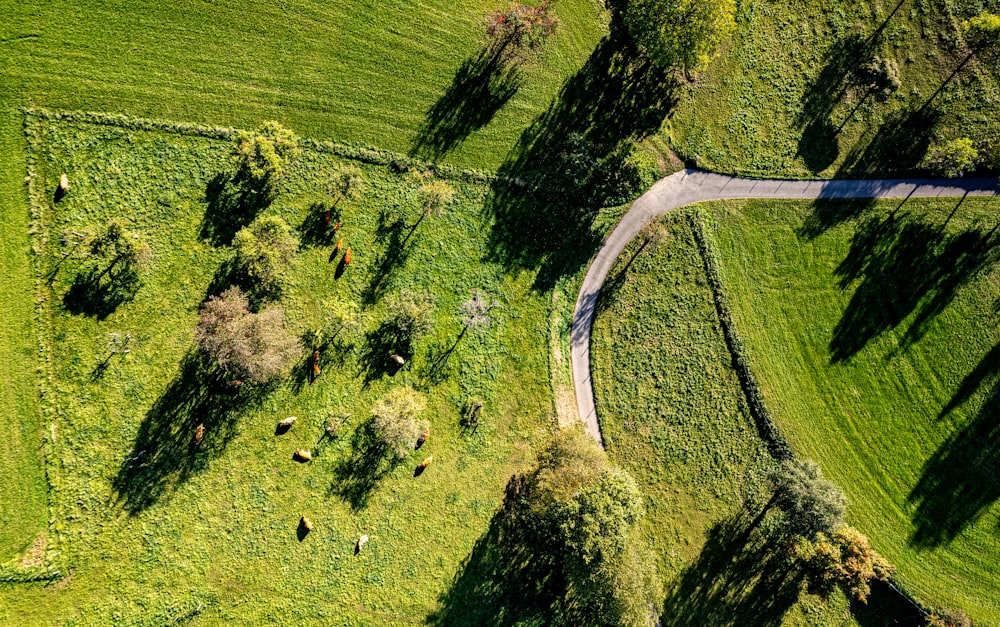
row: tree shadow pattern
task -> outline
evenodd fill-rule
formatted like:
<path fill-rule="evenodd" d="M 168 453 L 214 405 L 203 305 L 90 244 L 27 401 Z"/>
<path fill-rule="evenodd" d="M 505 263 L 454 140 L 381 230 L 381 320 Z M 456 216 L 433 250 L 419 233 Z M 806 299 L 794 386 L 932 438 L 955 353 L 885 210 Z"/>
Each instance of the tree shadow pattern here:
<path fill-rule="evenodd" d="M 563 275 L 573 272 L 588 261 L 604 234 L 591 228 L 598 209 L 626 202 L 641 184 L 640 174 L 628 161 L 633 141 L 657 132 L 676 102 L 677 82 L 673 74 L 658 68 L 639 55 L 618 23 L 593 52 L 582 69 L 568 80 L 551 106 L 524 132 L 508 160 L 500 168 L 486 206 L 495 219 L 490 235 L 488 259 L 512 267 L 539 269 L 535 287 L 548 290 Z"/>
<path fill-rule="evenodd" d="M 178 374 L 144 417 L 132 448 L 122 464 L 112 484 L 118 500 L 130 514 L 135 515 L 151 506 L 195 474 L 206 469 L 210 460 L 220 454 L 237 432 L 237 420 L 243 411 L 259 402 L 269 390 L 252 384 L 234 385 L 196 351 L 192 350 L 184 357 Z M 200 424 L 204 426 L 202 440 L 196 443 L 196 433 Z"/>
<path fill-rule="evenodd" d="M 340 222 L 342 217 L 341 213 L 334 204 L 326 203 L 313 203 L 310 207 L 305 218 L 299 227 L 300 237 L 300 244 L 301 248 L 325 246 L 333 243 L 336 235 L 331 226 Z M 329 225 L 327 221 L 327 214 L 329 218 Z"/>
<path fill-rule="evenodd" d="M 97 268 L 91 268 L 79 272 L 63 298 L 63 306 L 69 313 L 95 317 L 102 321 L 116 311 L 119 306 L 133 301 L 142 283 L 137 270 L 132 265 L 122 266 L 120 271 L 104 272 Z"/>
<path fill-rule="evenodd" d="M 843 316 L 834 329 L 830 344 L 831 362 L 841 362 L 853 356 L 872 340 L 903 323 L 912 314 L 916 314 L 901 338 L 901 349 L 906 349 L 923 336 L 930 322 L 951 303 L 959 289 L 997 259 L 991 235 L 974 228 L 954 234 L 945 233 L 942 225 L 934 225 L 894 212 L 885 217 L 874 217 L 859 225 L 852 240 L 848 254 L 835 271 L 843 289 L 856 285 Z"/>
<path fill-rule="evenodd" d="M 936 107 L 925 105 L 917 109 L 903 109 L 891 113 L 883 124 L 866 139 L 862 139 L 846 156 L 837 173 L 838 178 L 870 178 L 891 173 L 907 174 L 916 171 L 934 137 L 935 130 L 942 117 L 942 112 Z"/>
<path fill-rule="evenodd" d="M 839 155 L 839 135 L 843 128 L 872 96 L 879 96 L 879 91 L 863 70 L 864 64 L 872 60 L 882 43 L 882 36 L 887 25 L 906 0 L 898 0 L 896 6 L 884 19 L 877 29 L 867 36 L 855 33 L 834 42 L 824 54 L 821 71 L 807 86 L 802 103 L 802 110 L 795 121 L 802 130 L 798 144 L 797 156 L 801 156 L 806 166 L 814 173 L 823 171 L 835 162 Z M 833 120 L 834 114 L 849 94 L 853 95 L 856 102 L 840 124 L 836 126 Z"/>
<path fill-rule="evenodd" d="M 797 602 L 803 581 L 802 574 L 778 538 L 773 538 L 761 527 L 755 527 L 745 514 L 740 513 L 717 523 L 708 531 L 707 540 L 699 556 L 683 572 L 667 593 L 661 621 L 665 625 L 739 625 L 751 620 L 754 625 L 780 625 L 785 614 Z"/>
<path fill-rule="evenodd" d="M 509 60 L 500 45 L 490 44 L 482 48 L 478 54 L 465 60 L 460 67 L 444 95 L 426 112 L 425 119 L 411 148 L 411 156 L 436 161 L 452 150 L 473 132 L 485 126 L 519 89 L 521 78 L 518 66 Z"/>
<path fill-rule="evenodd" d="M 408 224 L 402 215 L 393 216 L 387 210 L 381 210 L 375 232 L 376 241 L 384 245 L 384 249 L 376 261 L 371 272 L 371 277 L 368 284 L 362 293 L 362 302 L 366 305 L 372 305 L 382 298 L 388 289 L 392 276 L 396 270 L 404 265 L 411 252 L 410 239 L 413 233 L 413 228 L 408 229 Z"/>
<path fill-rule="evenodd" d="M 994 347 L 966 377 L 953 397 L 938 416 L 942 419 L 966 402 L 986 383 L 993 386 L 985 394 L 985 400 L 976 415 L 945 441 L 923 467 L 921 477 L 907 499 L 916 506 L 913 516 L 914 528 L 909 542 L 916 547 L 934 547 L 949 543 L 969 526 L 979 520 L 1000 497 L 1000 382 L 997 377 L 1000 372 L 1000 345 Z"/>
<path fill-rule="evenodd" d="M 389 358 L 393 355 L 399 355 L 409 364 L 414 354 L 414 350 L 410 337 L 402 333 L 398 327 L 390 321 L 384 321 L 377 328 L 366 333 L 365 338 L 365 343 L 359 362 L 364 378 L 365 386 L 387 375 L 392 376 L 403 367 Z"/>
<path fill-rule="evenodd" d="M 373 425 L 373 420 L 369 419 L 356 428 L 351 440 L 350 455 L 338 463 L 333 472 L 334 478 L 327 492 L 327 497 L 336 496 L 348 503 L 355 512 L 366 507 L 374 490 L 380 481 L 402 462 L 393 456 L 386 445 L 378 436 Z"/>
<path fill-rule="evenodd" d="M 463 625 L 487 625 L 496 626 L 561 624 L 557 602 L 565 596 L 567 583 L 553 555 L 532 548 L 533 544 L 517 521 L 516 510 L 524 486 L 523 478 L 516 476 L 509 481 L 502 507 L 493 517 L 485 534 L 479 538 L 446 592 L 440 599 L 440 607 L 426 619 L 426 623 L 440 626 Z"/>
<path fill-rule="evenodd" d="M 269 195 L 254 189 L 249 180 L 249 173 L 235 172 L 222 172 L 213 177 L 206 187 L 205 199 L 207 207 L 200 228 L 199 237 L 217 247 L 231 244 L 235 235 L 238 231 L 252 222 L 256 215 L 270 204 L 271 199 Z"/>

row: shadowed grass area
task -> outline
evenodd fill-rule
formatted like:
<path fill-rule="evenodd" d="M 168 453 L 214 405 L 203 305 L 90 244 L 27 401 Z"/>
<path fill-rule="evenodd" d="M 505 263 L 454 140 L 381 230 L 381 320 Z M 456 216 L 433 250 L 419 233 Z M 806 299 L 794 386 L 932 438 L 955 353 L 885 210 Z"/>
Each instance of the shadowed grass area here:
<path fill-rule="evenodd" d="M 871 2 L 794 0 L 757 0 L 738 4 L 736 33 L 715 62 L 699 74 L 695 88 L 684 91 L 665 132 L 679 155 L 703 168 L 758 176 L 825 177 L 866 177 L 913 170 L 933 141 L 968 136 L 981 143 L 1000 133 L 1000 68 L 976 61 L 967 63 L 968 50 L 960 36 L 960 22 L 980 11 L 1000 8 L 994 0 L 876 0 Z M 881 70 L 888 66 L 894 79 L 888 82 Z"/>
<path fill-rule="evenodd" d="M 192 336 L 200 304 L 226 276 L 231 251 L 201 236 L 211 182 L 228 167 L 229 143 L 181 132 L 147 131 L 38 116 L 28 121 L 40 219 L 34 241 L 42 292 L 43 331 L 53 387 L 44 401 L 55 417 L 50 464 L 53 539 L 49 554 L 69 576 L 53 586 L 0 589 L 0 623 L 49 624 L 85 617 L 86 621 L 164 623 L 195 617 L 207 622 L 348 621 L 365 624 L 421 621 L 434 610 L 449 580 L 489 524 L 507 478 L 529 460 L 531 443 L 549 434 L 553 423 L 546 344 L 548 296 L 533 289 L 534 275 L 487 262 L 489 221 L 482 207 L 488 189 L 463 177 L 451 180 L 457 198 L 446 215 L 423 223 L 381 288 L 387 296 L 407 291 L 432 295 L 434 330 L 414 345 L 406 366 L 398 371 L 368 370 L 385 362 L 371 350 L 372 335 L 386 319 L 382 297 L 365 306 L 364 296 L 394 243 L 378 236 L 380 216 L 412 222 L 421 209 L 415 182 L 390 168 L 359 164 L 369 187 L 361 201 L 340 203 L 341 236 L 354 254 L 350 265 L 331 264 L 335 243 L 320 237 L 308 240 L 286 271 L 281 299 L 291 331 L 307 340 L 290 380 L 264 390 L 234 385 L 198 357 Z M 113 216 L 121 216 L 152 250 L 133 298 L 102 318 L 75 312 L 62 304 L 82 264 L 65 232 L 95 228 Z M 430 440 L 397 465 L 363 442 L 374 402 L 396 385 L 409 385 L 426 395 Z M 327 173 L 342 160 L 323 150 L 305 149 L 280 182 L 278 197 L 260 215 L 279 215 L 292 225 L 308 224 L 306 214 L 325 201 Z M 475 287 L 500 302 L 489 326 L 456 342 L 462 329 L 460 306 Z M 72 189 L 56 206 L 45 189 L 67 171 Z M 483 403 L 475 430 L 462 427 L 463 410 L 473 397 Z M 429 375 L 437 346 L 454 347 L 446 363 Z M 129 335 L 128 353 L 109 353 L 113 334 Z M 415 477 L 416 463 L 433 454 L 435 462 Z M 371 542 L 355 557 L 355 542 L 364 533 Z M 292 428 L 276 429 L 277 421 L 296 415 Z M 298 449 L 310 451 L 311 461 L 292 459 Z M 318 349 L 319 376 L 312 376 L 313 352 Z M 354 324 L 343 324 L 343 313 L 354 309 Z M 304 514 L 313 522 L 309 534 L 299 521 Z"/>
<path fill-rule="evenodd" d="M 997 312 L 996 199 L 970 198 L 852 203 L 823 205 L 832 226 L 820 235 L 802 234 L 817 208 L 798 202 L 738 202 L 711 205 L 715 235 L 735 319 L 772 416 L 798 455 L 815 458 L 850 498 L 848 517 L 897 568 L 897 582 L 927 606 L 965 610 L 977 625 L 1000 621 L 998 578 L 1000 502 L 995 480 L 998 461 L 996 397 Z"/>

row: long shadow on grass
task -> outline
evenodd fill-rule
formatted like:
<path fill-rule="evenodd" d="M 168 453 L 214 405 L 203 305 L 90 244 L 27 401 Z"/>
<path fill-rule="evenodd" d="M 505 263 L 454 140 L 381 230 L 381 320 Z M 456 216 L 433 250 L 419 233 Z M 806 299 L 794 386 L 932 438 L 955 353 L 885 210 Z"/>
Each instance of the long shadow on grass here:
<path fill-rule="evenodd" d="M 155 503 L 193 475 L 205 469 L 211 459 L 221 453 L 237 431 L 237 419 L 242 411 L 257 403 L 268 390 L 248 384 L 236 387 L 202 359 L 198 352 L 190 351 L 183 360 L 178 374 L 143 419 L 131 451 L 126 456 L 112 484 L 118 500 L 130 514 L 137 514 Z M 197 440 L 199 425 L 203 425 L 201 441 Z"/>
<path fill-rule="evenodd" d="M 411 149 L 411 154 L 424 159 L 437 160 L 452 150 L 470 134 L 486 125 L 517 91 L 521 81 L 519 68 L 509 60 L 500 46 L 487 45 L 475 56 L 465 60 L 455 75 L 445 94 L 427 111 L 425 120 Z"/>
<path fill-rule="evenodd" d="M 375 234 L 376 240 L 385 246 L 372 268 L 369 282 L 362 294 L 362 300 L 365 305 L 372 305 L 384 296 L 389 287 L 390 280 L 395 272 L 400 268 L 404 266 L 411 251 L 410 237 L 413 231 L 407 232 L 408 224 L 402 216 L 392 216 L 384 210 L 380 214 Z"/>
<path fill-rule="evenodd" d="M 141 285 L 139 274 L 134 268 L 124 267 L 120 272 L 109 272 L 94 268 L 79 272 L 63 298 L 63 306 L 68 313 L 95 317 L 102 321 L 116 311 L 118 307 L 133 300 Z"/>
<path fill-rule="evenodd" d="M 458 625 L 545 625 L 558 624 L 556 605 L 566 592 L 566 582 L 557 562 L 552 555 L 533 550 L 523 528 L 516 523 L 515 508 L 523 485 L 518 477 L 513 477 L 508 484 L 503 506 L 492 518 L 487 532 L 479 538 L 448 590 L 440 599 L 440 608 L 427 617 L 427 623 L 441 626 Z"/>
<path fill-rule="evenodd" d="M 741 624 L 780 625 L 786 612 L 797 602 L 802 584 L 802 573 L 794 564 L 780 542 L 775 541 L 759 528 L 754 528 L 749 518 L 741 513 L 714 525 L 708 532 L 708 539 L 696 560 L 686 568 L 667 593 L 662 620 L 665 625 L 691 626 Z"/>
<path fill-rule="evenodd" d="M 949 543 L 969 526 L 977 522 L 1000 497 L 1000 382 L 996 379 L 1000 369 L 1000 346 L 995 346 L 963 381 L 955 395 L 938 417 L 942 419 L 973 397 L 985 381 L 990 381 L 992 385 L 976 415 L 949 438 L 924 465 L 921 477 L 907 499 L 917 506 L 913 516 L 915 528 L 910 538 L 911 544 L 920 547 L 934 547 Z"/>
<path fill-rule="evenodd" d="M 335 467 L 333 480 L 327 492 L 327 496 L 336 496 L 344 500 L 356 511 L 363 509 L 367 504 L 373 491 L 381 480 L 391 472 L 400 462 L 391 453 L 385 444 L 376 434 L 371 418 L 358 427 L 354 432 L 351 443 L 351 453 Z"/>
<path fill-rule="evenodd" d="M 842 317 L 836 326 L 830 343 L 831 361 L 840 362 L 850 358 L 871 341 L 887 331 L 896 328 L 914 314 L 902 337 L 901 348 L 905 349 L 923 336 L 930 322 L 950 304 L 961 287 L 971 281 L 984 269 L 996 261 L 995 242 L 990 233 L 972 229 L 956 233 L 945 233 L 943 225 L 931 224 L 894 212 L 888 216 L 870 218 L 859 225 L 852 239 L 850 250 L 835 272 L 844 290 L 854 286 L 854 292 Z"/>
<path fill-rule="evenodd" d="M 636 140 L 657 132 L 676 102 L 677 83 L 673 75 L 655 67 L 637 53 L 623 29 L 615 24 L 610 35 L 600 42 L 582 69 L 565 83 L 555 101 L 522 135 L 517 146 L 500 169 L 486 208 L 496 217 L 489 238 L 489 259 L 511 267 L 538 269 L 535 287 L 548 290 L 560 277 L 578 270 L 591 256 L 604 234 L 592 229 L 592 222 L 599 208 L 628 202 L 643 184 L 641 174 L 630 158 Z"/>
<path fill-rule="evenodd" d="M 249 224 L 259 212 L 270 204 L 271 198 L 266 194 L 254 189 L 248 179 L 249 174 L 222 172 L 212 178 L 206 188 L 205 198 L 207 205 L 200 228 L 200 237 L 214 246 L 230 245 L 237 231 Z"/>

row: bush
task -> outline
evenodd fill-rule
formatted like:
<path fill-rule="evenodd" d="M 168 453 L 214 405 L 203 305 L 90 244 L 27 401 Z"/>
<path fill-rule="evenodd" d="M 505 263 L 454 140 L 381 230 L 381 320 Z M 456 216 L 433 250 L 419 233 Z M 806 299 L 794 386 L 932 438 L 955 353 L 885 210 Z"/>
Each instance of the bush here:
<path fill-rule="evenodd" d="M 398 459 L 405 458 L 415 448 L 417 440 L 426 425 L 417 422 L 417 415 L 426 407 L 426 399 L 422 394 L 408 387 L 398 387 L 391 390 L 387 395 L 376 402 L 372 409 L 373 418 L 372 427 L 381 444 Z"/>
<path fill-rule="evenodd" d="M 518 3 L 512 4 L 508 10 L 497 10 L 490 14 L 487 34 L 493 39 L 496 55 L 501 56 L 511 51 L 530 51 L 538 48 L 548 36 L 554 33 L 559 23 L 552 13 L 552 1 L 544 0 L 539 6 Z"/>
<path fill-rule="evenodd" d="M 283 309 L 270 305 L 257 314 L 249 312 L 247 296 L 237 287 L 231 287 L 218 296 L 212 296 L 200 309 L 200 320 L 196 328 L 195 337 L 202 354 L 227 374 L 241 380 L 246 379 L 259 384 L 266 384 L 287 375 L 290 367 L 302 350 L 300 343 L 286 328 Z"/>
<path fill-rule="evenodd" d="M 979 158 L 979 154 L 970 138 L 959 138 L 933 147 L 928 153 L 923 162 L 924 167 L 941 176 L 952 178 L 961 177 L 969 170 L 975 166 Z"/>
<path fill-rule="evenodd" d="M 386 323 L 394 340 L 401 346 L 400 350 L 408 349 L 422 337 L 433 329 L 433 305 L 429 296 L 425 295 L 416 295 L 408 291 L 404 291 L 387 299 L 388 319 Z"/>
<path fill-rule="evenodd" d="M 865 536 L 852 527 L 843 526 L 830 536 L 819 534 L 815 541 L 802 540 L 795 547 L 795 556 L 802 561 L 809 589 L 825 597 L 831 593 L 834 587 L 840 586 L 845 593 L 863 602 L 867 602 L 871 579 L 886 581 L 894 570 L 888 561 L 874 550 Z"/>

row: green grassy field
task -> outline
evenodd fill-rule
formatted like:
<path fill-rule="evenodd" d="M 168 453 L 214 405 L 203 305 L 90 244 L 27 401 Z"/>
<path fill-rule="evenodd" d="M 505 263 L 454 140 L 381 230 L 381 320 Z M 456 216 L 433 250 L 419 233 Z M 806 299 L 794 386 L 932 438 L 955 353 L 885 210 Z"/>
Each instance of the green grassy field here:
<path fill-rule="evenodd" d="M 898 583 L 928 607 L 962 608 L 978 625 L 1000 624 L 1000 538 L 996 535 L 1000 512 L 996 479 L 998 463 L 996 302 L 998 298 L 995 239 L 987 239 L 995 222 L 996 199 L 855 203 L 737 202 L 710 205 L 723 273 L 737 326 L 773 417 L 797 454 L 814 458 L 849 497 L 848 520 L 872 538 L 874 546 L 898 566 Z"/>
<path fill-rule="evenodd" d="M 593 336 L 592 365 L 597 406 L 609 456 L 638 477 L 648 500 L 644 531 L 660 560 L 659 568 L 667 593 L 663 625 L 881 625 L 893 612 L 885 599 L 873 598 L 872 608 L 860 608 L 857 621 L 851 617 L 846 599 L 838 594 L 828 604 L 799 592 L 796 583 L 771 580 L 767 575 L 782 572 L 779 558 L 768 552 L 766 541 L 741 537 L 742 511 L 754 512 L 767 497 L 765 476 L 775 464 L 748 413 L 721 329 L 702 260 L 685 216 L 676 213 L 661 221 L 670 238 L 664 243 L 644 246 L 635 240 L 620 258 L 605 285 Z"/>
<path fill-rule="evenodd" d="M 932 141 L 968 136 L 980 143 L 995 137 L 1000 129 L 1000 73 L 974 61 L 952 76 L 967 55 L 958 35 L 960 21 L 984 9 L 998 10 L 998 3 L 963 0 L 876 0 L 871 2 L 794 0 L 786 2 L 754 0 L 739 4 L 737 34 L 691 89 L 683 91 L 666 131 L 679 154 L 705 168 L 761 176 L 823 177 L 864 176 L 914 168 Z M 900 88 L 884 99 L 868 89 L 857 73 L 858 65 L 873 56 L 896 61 Z"/>
<path fill-rule="evenodd" d="M 315 326 L 325 311 L 354 303 L 360 312 L 360 328 L 343 332 L 324 353 L 322 374 L 312 386 L 304 381 L 307 354 L 287 383 L 261 397 L 226 400 L 205 387 L 189 358 L 198 309 L 229 253 L 203 236 L 212 178 L 227 166 L 228 142 L 191 135 L 40 118 L 30 127 L 41 221 L 34 242 L 43 287 L 47 372 L 45 402 L 57 416 L 48 439 L 52 518 L 45 558 L 62 571 L 58 584 L 5 588 L 0 596 L 0 622 L 43 624 L 74 621 L 155 624 L 197 616 L 202 620 L 392 623 L 422 622 L 446 596 L 453 575 L 489 522 L 509 475 L 531 459 L 531 446 L 554 426 L 547 354 L 548 296 L 532 288 L 534 273 L 513 271 L 486 261 L 490 216 L 483 213 L 484 185 L 454 180 L 459 199 L 444 217 L 425 220 L 404 248 L 398 244 L 419 211 L 414 183 L 384 166 L 362 166 L 370 187 L 361 202 L 341 205 L 344 237 L 355 259 L 338 280 L 330 243 L 305 240 L 282 301 L 296 333 Z M 66 296 L 80 265 L 73 255 L 59 265 L 65 234 L 95 227 L 111 216 L 122 216 L 152 247 L 153 259 L 134 298 L 105 317 L 70 313 L 76 306 Z M 358 434 L 375 400 L 393 385 L 409 384 L 427 394 L 431 441 L 400 466 L 372 463 Z M 393 376 L 383 372 L 384 355 L 370 356 L 384 312 L 383 296 L 406 290 L 433 294 L 436 327 L 403 370 Z M 324 199 L 325 178 L 338 157 L 309 148 L 294 163 L 275 203 L 267 209 L 308 233 L 308 208 Z M 451 355 L 440 359 L 462 330 L 457 307 L 477 287 L 501 302 L 484 334 L 467 333 Z M 459 427 L 462 407 L 473 396 L 485 401 L 483 424 L 474 434 Z M 130 354 L 108 358 L 109 333 L 130 333 Z M 62 170 L 72 177 L 71 193 L 55 206 L 49 193 Z M 353 414 L 336 439 L 321 438 L 328 417 Z M 310 515 L 317 528 L 300 541 L 296 527 L 301 514 Z M 289 434 L 275 436 L 275 423 L 290 414 L 299 418 Z M 199 421 L 211 426 L 199 448 L 188 446 Z M 316 457 L 307 465 L 291 461 L 295 448 L 311 449 Z M 423 475 L 414 478 L 414 465 L 429 454 L 436 460 Z M 352 556 L 355 539 L 364 532 L 372 538 L 363 553 Z"/>

